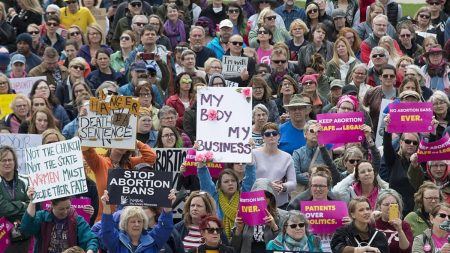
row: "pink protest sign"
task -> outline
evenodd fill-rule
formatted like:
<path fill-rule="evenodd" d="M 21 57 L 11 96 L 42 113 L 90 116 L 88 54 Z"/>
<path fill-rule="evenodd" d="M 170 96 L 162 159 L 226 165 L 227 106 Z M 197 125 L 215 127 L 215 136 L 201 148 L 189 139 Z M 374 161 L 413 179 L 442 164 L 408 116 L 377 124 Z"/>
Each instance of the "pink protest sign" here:
<path fill-rule="evenodd" d="M 432 106 L 431 102 L 403 102 L 399 103 L 390 103 L 389 108 L 390 122 L 388 126 L 388 132 L 393 133 L 418 132 L 430 132 L 433 130 L 432 121 L 433 113 Z"/>
<path fill-rule="evenodd" d="M 245 224 L 253 226 L 256 225 L 260 225 L 264 224 L 264 218 L 266 215 L 267 203 L 264 191 L 260 191 L 248 192 L 241 192 L 240 197 L 240 201 L 239 205 L 238 216 L 242 218 Z"/>
<path fill-rule="evenodd" d="M 0 217 L 0 252 L 5 252 L 11 242 L 10 237 L 10 231 L 12 230 L 13 226 L 13 224 L 9 222 L 6 218 L 2 217 L 1 219 Z"/>
<path fill-rule="evenodd" d="M 364 137 L 364 133 L 361 129 L 364 124 L 364 112 L 351 112 L 349 113 L 335 113 L 321 114 L 317 115 L 317 119 L 322 128 L 318 135 L 318 143 L 321 144 L 349 143 L 354 142 L 359 142 L 363 141 Z"/>
<path fill-rule="evenodd" d="M 437 141 L 433 142 L 426 142 L 422 139 L 420 143 L 417 152 L 418 158 L 418 163 L 430 161 L 446 160 L 450 160 L 450 139 L 448 135 L 449 134 L 447 134 Z"/>
<path fill-rule="evenodd" d="M 75 210 L 78 215 L 84 218 L 85 221 L 89 223 L 90 222 L 90 218 L 91 216 L 83 210 L 84 207 L 90 205 L 91 205 L 91 199 L 89 198 L 72 198 L 71 201 L 71 205 Z M 43 203 L 42 201 L 42 206 L 44 209 L 48 209 L 51 205 L 51 201 L 44 201 Z"/>
<path fill-rule="evenodd" d="M 348 210 L 346 202 L 342 201 L 301 201 L 301 212 L 307 217 L 310 224 L 309 228 L 312 233 L 319 234 L 327 234 L 334 233 L 336 229 L 342 227 L 342 218 L 348 215 Z"/>
<path fill-rule="evenodd" d="M 194 149 L 189 149 L 187 152 L 185 162 L 186 170 L 183 174 L 183 176 L 196 175 L 197 175 L 197 168 L 195 160 L 196 154 L 196 150 Z M 211 162 L 207 162 L 206 165 L 210 173 L 212 178 L 218 178 L 220 173 L 224 168 L 224 164 L 223 163 Z"/>

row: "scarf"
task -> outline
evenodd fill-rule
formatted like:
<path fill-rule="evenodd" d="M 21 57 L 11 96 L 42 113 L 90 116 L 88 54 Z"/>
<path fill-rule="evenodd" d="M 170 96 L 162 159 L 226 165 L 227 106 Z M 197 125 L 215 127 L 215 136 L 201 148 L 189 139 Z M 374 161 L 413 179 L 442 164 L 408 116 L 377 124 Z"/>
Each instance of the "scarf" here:
<path fill-rule="evenodd" d="M 175 48 L 178 43 L 181 42 L 185 42 L 186 40 L 186 34 L 183 21 L 182 21 L 178 19 L 174 25 L 170 20 L 166 21 L 164 25 L 165 35 L 169 38 L 172 48 Z"/>
<path fill-rule="evenodd" d="M 50 236 L 54 227 L 56 223 L 52 220 L 53 221 L 43 221 L 40 225 L 40 229 L 41 235 L 48 235 L 42 237 L 37 247 L 37 252 L 42 253 L 48 252 L 49 245 L 51 240 Z M 67 228 L 68 232 L 67 245 L 70 247 L 77 245 L 77 229 L 78 231 L 77 222 L 77 214 L 74 208 L 70 208 L 67 219 L 68 219 L 68 226 Z M 52 213 L 52 209 L 51 207 L 46 211 Z M 52 219 L 56 219 L 54 216 Z M 49 214 L 52 215 L 54 214 Z"/>
<path fill-rule="evenodd" d="M 223 219 L 223 223 L 225 228 L 226 237 L 227 236 L 229 240 L 231 237 L 231 230 L 234 225 L 234 222 L 236 217 L 239 204 L 239 191 L 236 191 L 233 195 L 230 201 L 228 199 L 223 193 L 220 189 L 219 192 L 219 203 L 224 215 Z"/>
<path fill-rule="evenodd" d="M 288 75 L 288 72 L 286 71 L 282 71 L 284 72 L 276 73 L 274 75 L 274 79 L 276 83 L 281 83 L 283 78 L 287 73 Z"/>
<path fill-rule="evenodd" d="M 428 73 L 431 77 L 436 76 L 442 77 L 445 71 L 447 64 L 447 60 L 443 59 L 439 64 L 433 64 L 429 63 L 428 66 L 427 71 Z"/>
<path fill-rule="evenodd" d="M 309 251 L 308 240 L 306 235 L 299 241 L 296 240 L 286 234 L 280 233 L 273 241 L 273 243 L 278 247 L 276 248 L 281 248 L 285 250 L 294 251 Z"/>
<path fill-rule="evenodd" d="M 376 206 L 377 196 L 378 198 L 379 187 L 375 186 L 369 196 L 367 197 L 370 203 L 370 205 L 372 208 L 372 210 L 374 210 Z M 362 186 L 360 182 L 358 181 L 356 181 L 352 186 L 357 196 L 362 196 Z M 376 178 L 375 180 L 377 180 Z"/>

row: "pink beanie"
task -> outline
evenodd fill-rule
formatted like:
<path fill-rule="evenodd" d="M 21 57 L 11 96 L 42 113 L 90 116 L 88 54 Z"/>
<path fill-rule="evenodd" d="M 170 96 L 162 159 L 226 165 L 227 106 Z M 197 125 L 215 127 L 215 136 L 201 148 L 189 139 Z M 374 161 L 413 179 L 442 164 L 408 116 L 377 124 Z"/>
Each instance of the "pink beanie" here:
<path fill-rule="evenodd" d="M 319 76 L 319 74 L 312 74 L 308 75 L 303 75 L 301 79 L 301 83 L 303 84 L 305 82 L 310 81 L 314 81 L 317 85 L 317 80 Z"/>
<path fill-rule="evenodd" d="M 358 98 L 356 96 L 350 95 L 342 95 L 337 103 L 337 108 L 339 108 L 343 102 L 348 102 L 352 104 L 355 112 L 359 106 Z"/>

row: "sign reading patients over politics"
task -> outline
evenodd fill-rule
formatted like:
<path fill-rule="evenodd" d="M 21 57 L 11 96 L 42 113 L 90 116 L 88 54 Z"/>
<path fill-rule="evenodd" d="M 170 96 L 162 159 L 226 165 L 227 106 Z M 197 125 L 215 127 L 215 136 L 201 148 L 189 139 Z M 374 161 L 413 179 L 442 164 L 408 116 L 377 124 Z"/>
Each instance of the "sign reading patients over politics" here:
<path fill-rule="evenodd" d="M 446 133 L 442 138 L 434 142 L 426 142 L 423 140 L 421 140 L 417 151 L 418 158 L 418 162 L 420 163 L 429 161 L 450 160 L 450 139 L 448 133 Z"/>
<path fill-rule="evenodd" d="M 16 153 L 18 162 L 18 166 L 19 174 L 24 175 L 28 173 L 25 167 L 25 161 L 26 151 L 25 153 L 26 148 L 36 147 L 42 144 L 42 134 L 0 134 L 0 145 L 7 145 L 15 148 Z"/>
<path fill-rule="evenodd" d="M 81 148 L 81 141 L 76 137 L 70 140 L 48 144 L 26 149 L 26 161 L 25 166 L 28 173 L 29 184 L 35 188 L 36 193 L 32 201 L 36 203 L 59 198 L 71 196 L 87 192 L 86 178 L 84 170 Z"/>
<path fill-rule="evenodd" d="M 205 151 L 209 151 L 213 152 L 215 162 L 247 163 L 251 161 L 251 146 L 248 142 L 252 135 L 252 99 L 252 92 L 251 88 L 217 87 L 205 87 L 197 90 L 197 142 L 199 146 L 197 153 L 205 153 Z"/>
<path fill-rule="evenodd" d="M 388 126 L 388 132 L 393 133 L 418 132 L 430 132 L 433 130 L 432 121 L 433 113 L 432 106 L 432 102 L 403 102 L 399 103 L 393 103 L 389 105 L 390 122 Z"/>
<path fill-rule="evenodd" d="M 79 126 L 78 133 L 83 145 L 81 146 L 92 147 L 119 148 L 133 150 L 135 149 L 136 138 L 137 118 L 139 110 L 139 102 L 137 99 L 130 96 L 108 96 L 101 100 L 91 96 L 86 116 L 79 117 Z"/>
<path fill-rule="evenodd" d="M 321 114 L 317 115 L 318 123 L 322 126 L 321 130 L 318 134 L 318 140 L 319 144 L 347 143 L 356 142 L 360 142 L 364 140 L 364 134 L 362 128 L 364 124 L 364 116 L 363 112 L 351 112 L 349 113 L 335 113 Z"/>
<path fill-rule="evenodd" d="M 232 56 L 228 55 L 224 55 L 222 59 L 222 74 L 223 74 L 225 78 L 232 77 L 240 76 L 242 69 L 247 68 L 248 61 L 248 57 Z"/>
<path fill-rule="evenodd" d="M 348 215 L 348 211 L 347 204 L 343 201 L 301 201 L 301 212 L 305 215 L 308 220 L 310 224 L 309 228 L 312 233 L 317 234 L 325 234 L 334 233 L 336 229 L 342 227 L 342 218 Z"/>
<path fill-rule="evenodd" d="M 24 94 L 28 96 L 30 93 L 33 85 L 36 81 L 41 80 L 47 80 L 47 76 L 38 76 L 34 77 L 18 78 L 13 78 L 9 79 L 11 83 L 12 88 L 15 90 L 16 94 Z"/>

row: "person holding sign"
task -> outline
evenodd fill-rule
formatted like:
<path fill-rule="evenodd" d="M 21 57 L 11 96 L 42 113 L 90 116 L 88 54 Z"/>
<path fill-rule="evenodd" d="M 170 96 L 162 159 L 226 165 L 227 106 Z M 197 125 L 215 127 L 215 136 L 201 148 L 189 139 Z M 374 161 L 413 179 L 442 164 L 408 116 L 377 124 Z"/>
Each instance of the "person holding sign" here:
<path fill-rule="evenodd" d="M 223 224 L 216 216 L 210 215 L 203 218 L 199 226 L 204 243 L 196 248 L 193 248 L 188 251 L 188 253 L 204 253 L 211 252 L 230 253 L 234 253 L 235 251 L 233 247 L 227 246 L 220 241 L 220 236 L 223 231 Z"/>
<path fill-rule="evenodd" d="M 36 203 L 30 203 L 22 219 L 22 225 L 23 233 L 27 236 L 34 236 L 35 240 L 34 253 L 61 252 L 70 247 L 78 245 L 88 253 L 95 253 L 98 249 L 98 240 L 91 230 L 89 225 L 82 216 L 79 216 L 71 205 L 70 197 L 55 199 L 51 200 L 51 207 L 47 210 L 36 211 Z M 29 199 L 33 199 L 36 193 L 33 186 L 29 186 L 27 193 Z"/>

